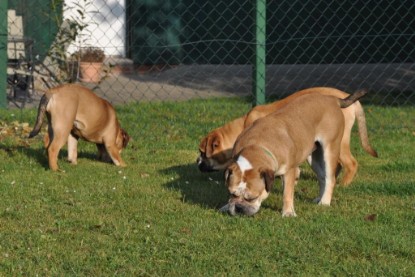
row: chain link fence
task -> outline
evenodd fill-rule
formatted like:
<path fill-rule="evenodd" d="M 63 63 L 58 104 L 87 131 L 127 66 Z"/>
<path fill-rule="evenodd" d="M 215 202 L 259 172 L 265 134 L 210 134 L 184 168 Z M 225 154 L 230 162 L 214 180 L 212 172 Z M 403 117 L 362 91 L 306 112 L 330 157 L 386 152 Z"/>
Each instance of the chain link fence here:
<path fill-rule="evenodd" d="M 253 65 L 255 57 L 255 1 L 227 1 L 221 0 L 199 1 L 177 0 L 93 0 L 72 1 L 7 0 L 9 49 L 10 47 L 10 29 L 20 29 L 19 35 L 33 40 L 29 56 L 26 52 L 25 60 L 30 56 L 37 68 L 46 66 L 47 74 L 56 73 L 62 64 L 54 67 L 50 49 L 58 42 L 62 47 L 58 49 L 71 54 L 86 47 L 101 47 L 106 55 L 100 83 L 89 84 L 95 91 L 115 104 L 143 101 L 185 100 L 195 98 L 242 96 L 253 97 Z M 415 3 L 411 1 L 381 0 L 352 1 L 268 0 L 266 4 L 266 59 L 265 88 L 267 101 L 278 99 L 301 89 L 314 86 L 331 86 L 350 92 L 364 88 L 372 92 L 365 98 L 365 102 L 383 105 L 413 105 L 415 101 Z M 68 27 L 63 41 L 59 34 L 64 28 L 65 18 L 77 23 Z M 76 66 L 70 73 L 71 81 L 79 81 L 80 76 Z"/>

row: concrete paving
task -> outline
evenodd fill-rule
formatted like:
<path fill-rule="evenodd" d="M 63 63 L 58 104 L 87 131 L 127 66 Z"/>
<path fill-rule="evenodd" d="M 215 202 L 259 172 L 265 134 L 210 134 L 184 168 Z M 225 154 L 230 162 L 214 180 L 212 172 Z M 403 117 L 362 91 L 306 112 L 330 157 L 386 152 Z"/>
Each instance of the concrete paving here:
<path fill-rule="evenodd" d="M 158 66 L 142 68 L 131 68 L 126 72 L 120 72 L 108 75 L 98 84 L 83 84 L 93 89 L 99 95 L 116 105 L 140 101 L 182 101 L 192 99 L 202 99 L 216 97 L 250 96 L 252 89 L 252 67 L 248 65 L 179 65 L 171 67 Z M 301 89 L 314 86 L 331 86 L 350 92 L 364 88 L 377 93 L 398 95 L 405 91 L 409 102 L 415 103 L 415 64 L 364 64 L 360 65 L 352 64 L 326 65 L 273 65 L 267 66 L 266 79 L 266 85 L 267 97 L 280 98 Z M 25 105 L 29 107 L 37 106 L 39 95 L 34 93 L 32 102 Z M 8 106 L 14 107 L 13 103 Z"/>

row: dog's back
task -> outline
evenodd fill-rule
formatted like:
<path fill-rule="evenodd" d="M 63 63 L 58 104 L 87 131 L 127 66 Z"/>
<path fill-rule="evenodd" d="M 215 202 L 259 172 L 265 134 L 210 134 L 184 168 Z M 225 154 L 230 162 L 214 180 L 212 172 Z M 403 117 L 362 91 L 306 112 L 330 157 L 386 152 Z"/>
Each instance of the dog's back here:
<path fill-rule="evenodd" d="M 282 108 L 288 104 L 295 99 L 304 95 L 313 94 L 318 95 L 316 94 L 329 95 L 334 96 L 340 98 L 347 98 L 350 94 L 334 88 L 326 87 L 311 87 L 313 88 L 304 89 L 288 96 L 280 100 L 264 105 L 260 105 L 253 108 L 247 113 L 246 118 L 244 124 L 245 128 L 251 125 L 256 120 L 274 112 Z"/>
<path fill-rule="evenodd" d="M 328 96 L 317 94 L 308 94 L 299 97 L 277 111 L 255 121 L 251 126 L 244 130 L 238 139 L 235 144 L 233 153 L 235 154 L 248 144 L 253 142 L 265 143 L 267 148 L 276 153 L 280 151 L 290 151 L 300 156 L 296 159 L 305 160 L 312 150 L 314 146 L 315 141 L 322 140 L 330 140 L 335 139 L 340 141 L 344 128 L 344 118 L 340 106 L 338 97 Z M 284 141 L 285 148 L 281 149 L 278 145 L 280 140 Z M 299 152 L 298 145 L 302 146 Z"/>
<path fill-rule="evenodd" d="M 92 126 L 92 130 L 99 129 L 99 125 L 103 122 L 113 122 L 117 123 L 115 111 L 109 102 L 99 97 L 87 88 L 77 84 L 66 84 L 48 90 L 42 97 L 39 105 L 37 118 L 34 129 L 32 131 L 29 136 L 31 138 L 38 134 L 41 128 L 45 114 L 48 113 L 54 118 L 54 114 L 60 114 L 59 119 L 63 118 L 66 122 L 73 122 L 78 129 L 90 129 Z"/>

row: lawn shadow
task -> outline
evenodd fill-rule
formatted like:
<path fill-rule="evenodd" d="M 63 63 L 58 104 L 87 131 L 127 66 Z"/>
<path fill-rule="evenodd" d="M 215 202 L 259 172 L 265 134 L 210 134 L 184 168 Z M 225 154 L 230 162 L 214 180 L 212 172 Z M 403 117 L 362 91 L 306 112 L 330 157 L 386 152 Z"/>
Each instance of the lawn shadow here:
<path fill-rule="evenodd" d="M 204 173 L 200 172 L 195 162 L 194 164 L 186 164 L 173 166 L 160 170 L 160 173 L 164 175 L 175 175 L 178 177 L 172 177 L 171 180 L 164 184 L 168 189 L 176 190 L 181 193 L 181 199 L 183 202 L 195 204 L 212 209 L 218 209 L 228 202 L 228 193 L 224 183 L 223 172 Z"/>
<path fill-rule="evenodd" d="M 13 158 L 14 154 L 12 153 L 17 152 L 18 152 L 22 153 L 28 157 L 35 160 L 44 167 L 48 169 L 48 161 L 46 153 L 44 149 L 36 149 L 31 147 L 19 146 L 8 146 L 0 145 L 0 150 L 5 152 L 7 153 L 9 157 Z"/>
<path fill-rule="evenodd" d="M 228 202 L 229 195 L 226 187 L 224 183 L 224 174 L 222 171 L 207 173 L 200 172 L 196 164 L 184 164 L 170 167 L 160 170 L 160 173 L 164 175 L 174 175 L 178 177 L 172 177 L 171 180 L 164 184 L 168 189 L 178 190 L 181 194 L 181 199 L 183 202 L 195 204 L 212 209 L 219 209 Z M 309 197 L 307 188 L 297 189 L 296 198 L 302 201 L 312 202 L 317 195 L 313 195 L 313 197 Z M 299 181 L 310 180 L 316 181 L 315 182 L 316 189 L 318 185 L 314 172 L 303 170 Z M 282 195 L 283 191 L 280 179 L 281 178 L 276 176 L 272 193 Z M 264 203 L 264 207 L 268 207 L 268 205 Z"/>
<path fill-rule="evenodd" d="M 46 169 L 49 169 L 49 165 L 48 160 L 47 153 L 45 148 L 37 148 L 21 146 L 8 146 L 0 145 L 0 151 L 4 151 L 11 157 L 13 157 L 13 152 L 19 152 L 34 160 Z M 78 154 L 78 159 L 82 159 L 84 158 L 90 160 L 97 161 L 105 163 L 109 163 L 110 162 L 100 161 L 98 158 L 96 152 L 92 152 L 80 151 Z M 64 162 L 68 163 L 67 158 L 67 149 L 62 149 L 59 153 L 58 159 L 58 163 Z"/>

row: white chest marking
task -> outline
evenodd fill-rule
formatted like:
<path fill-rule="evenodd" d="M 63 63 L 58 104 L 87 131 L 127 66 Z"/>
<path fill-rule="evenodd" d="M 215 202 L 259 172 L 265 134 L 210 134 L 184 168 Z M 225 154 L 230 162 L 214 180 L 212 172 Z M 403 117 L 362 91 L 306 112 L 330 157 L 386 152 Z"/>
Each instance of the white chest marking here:
<path fill-rule="evenodd" d="M 242 173 L 242 174 L 247 170 L 253 169 L 253 167 L 251 163 L 244 157 L 243 156 L 239 156 L 237 162 L 238 165 Z"/>

